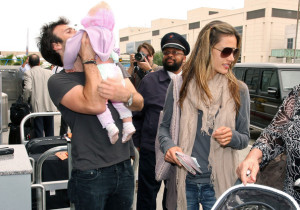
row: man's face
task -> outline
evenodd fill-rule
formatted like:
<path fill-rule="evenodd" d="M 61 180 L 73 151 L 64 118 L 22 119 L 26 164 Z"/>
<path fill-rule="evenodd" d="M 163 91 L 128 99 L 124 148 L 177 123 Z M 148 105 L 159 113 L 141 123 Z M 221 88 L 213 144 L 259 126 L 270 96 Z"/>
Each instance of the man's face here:
<path fill-rule="evenodd" d="M 67 40 L 75 35 L 77 31 L 73 28 L 67 25 L 59 25 L 55 27 L 53 31 L 53 34 L 57 36 L 58 37 L 63 40 L 63 47 L 64 49 Z"/>
<path fill-rule="evenodd" d="M 175 48 L 165 48 L 163 51 L 163 61 L 162 59 L 164 69 L 175 73 L 179 72 L 184 61 L 185 62 L 186 60 L 186 56 L 185 56 L 183 51 Z"/>

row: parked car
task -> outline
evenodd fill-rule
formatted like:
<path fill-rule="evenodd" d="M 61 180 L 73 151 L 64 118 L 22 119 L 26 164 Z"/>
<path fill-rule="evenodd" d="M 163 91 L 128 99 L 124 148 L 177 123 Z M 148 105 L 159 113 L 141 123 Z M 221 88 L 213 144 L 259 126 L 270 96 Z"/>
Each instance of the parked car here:
<path fill-rule="evenodd" d="M 261 130 L 265 128 L 268 124 L 269 125 L 274 116 L 277 112 L 284 99 L 292 89 L 296 85 L 300 83 L 300 64 L 286 64 L 264 63 L 239 63 L 234 66 L 233 71 L 238 79 L 244 81 L 247 85 L 249 89 L 250 97 L 250 127 Z"/>

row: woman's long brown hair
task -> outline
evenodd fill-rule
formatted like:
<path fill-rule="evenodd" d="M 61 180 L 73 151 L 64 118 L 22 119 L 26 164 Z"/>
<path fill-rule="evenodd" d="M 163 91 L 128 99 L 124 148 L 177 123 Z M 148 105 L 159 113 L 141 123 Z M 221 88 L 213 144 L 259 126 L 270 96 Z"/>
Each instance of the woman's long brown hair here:
<path fill-rule="evenodd" d="M 214 73 L 212 66 L 212 62 L 211 53 L 213 47 L 219 42 L 222 35 L 232 35 L 236 37 L 237 41 L 237 48 L 240 49 L 241 43 L 241 39 L 238 33 L 230 24 L 220 21 L 212 21 L 205 26 L 200 32 L 190 57 L 189 58 L 183 68 L 182 74 L 183 82 L 180 92 L 179 101 L 180 107 L 182 107 L 184 99 L 186 98 L 188 86 L 190 81 L 194 78 L 202 100 L 204 100 L 206 104 L 209 104 L 209 101 L 205 101 L 204 93 L 210 101 L 212 97 L 210 90 L 209 90 L 207 81 L 211 78 Z M 234 66 L 237 61 L 239 56 L 237 55 L 232 63 L 226 76 L 228 79 L 228 85 L 230 93 L 234 100 L 237 114 L 240 107 L 240 97 L 238 80 L 237 80 L 232 71 L 232 67 Z"/>

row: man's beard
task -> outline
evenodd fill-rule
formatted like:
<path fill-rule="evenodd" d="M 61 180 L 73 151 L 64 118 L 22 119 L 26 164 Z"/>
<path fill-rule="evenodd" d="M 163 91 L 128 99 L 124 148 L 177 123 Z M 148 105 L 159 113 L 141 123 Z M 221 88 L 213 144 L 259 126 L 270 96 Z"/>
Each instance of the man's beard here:
<path fill-rule="evenodd" d="M 172 65 L 168 65 L 166 61 L 168 60 L 163 60 L 163 64 L 164 70 L 172 72 L 175 72 L 179 70 L 182 64 L 182 60 L 181 62 L 177 62 L 175 61 Z"/>

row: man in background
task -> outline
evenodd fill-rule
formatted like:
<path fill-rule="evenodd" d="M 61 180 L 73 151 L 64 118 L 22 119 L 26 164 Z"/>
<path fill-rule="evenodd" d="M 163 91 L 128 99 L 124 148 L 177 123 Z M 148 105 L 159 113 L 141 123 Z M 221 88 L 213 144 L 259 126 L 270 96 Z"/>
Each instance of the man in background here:
<path fill-rule="evenodd" d="M 161 41 L 161 47 L 163 54 L 163 69 L 157 71 L 146 75 L 138 87 L 138 92 L 144 97 L 144 107 L 141 112 L 135 113 L 133 118 L 133 122 L 136 128 L 136 132 L 133 136 L 134 143 L 140 153 L 138 179 L 137 210 L 156 210 L 156 197 L 162 183 L 155 180 L 155 167 L 156 163 L 155 152 L 155 139 L 157 131 L 160 112 L 163 108 L 168 87 L 172 77 L 176 75 L 181 75 L 181 69 L 186 60 L 186 56 L 189 54 L 190 48 L 188 42 L 179 34 L 172 32 L 164 36 Z M 163 201 L 163 207 L 165 210 L 165 198 Z"/>
<path fill-rule="evenodd" d="M 157 65 L 153 63 L 153 60 L 155 52 L 154 48 L 148 43 L 144 42 L 144 43 L 138 46 L 137 52 L 141 55 L 140 60 L 135 59 L 135 54 L 131 54 L 130 57 L 130 66 L 127 71 L 131 76 L 131 81 L 135 87 L 136 88 L 140 87 L 139 86 L 141 81 L 146 74 L 156 71 L 162 68 L 162 67 Z"/>
<path fill-rule="evenodd" d="M 49 95 L 48 88 L 47 84 L 50 77 L 53 75 L 51 71 L 44 69 L 40 67 L 40 59 L 38 55 L 34 54 L 29 56 L 28 63 L 31 69 L 30 71 L 26 71 L 24 75 L 24 98 L 27 102 L 29 97 L 33 112 L 53 112 L 57 110 L 51 99 Z M 34 132 L 36 138 L 40 137 L 46 136 L 54 136 L 54 116 L 41 116 L 34 118 Z"/>

